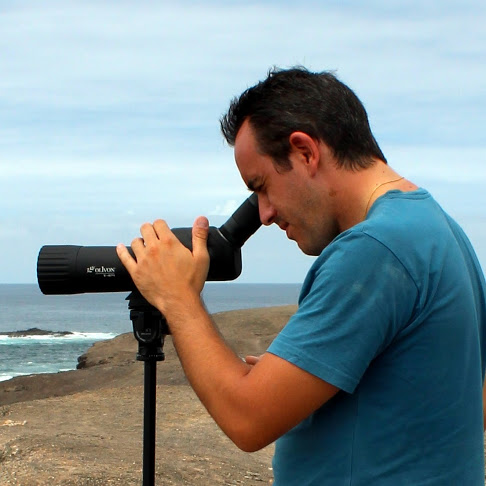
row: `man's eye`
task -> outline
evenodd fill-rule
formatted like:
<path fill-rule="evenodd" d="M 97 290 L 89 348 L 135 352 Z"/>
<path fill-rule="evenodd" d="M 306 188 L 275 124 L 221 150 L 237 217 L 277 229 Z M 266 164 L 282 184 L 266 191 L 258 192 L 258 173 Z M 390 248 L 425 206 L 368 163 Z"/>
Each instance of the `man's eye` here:
<path fill-rule="evenodd" d="M 263 184 L 260 184 L 262 185 L 258 185 L 255 189 L 254 187 L 254 192 L 259 193 L 263 192 L 264 188 Z"/>

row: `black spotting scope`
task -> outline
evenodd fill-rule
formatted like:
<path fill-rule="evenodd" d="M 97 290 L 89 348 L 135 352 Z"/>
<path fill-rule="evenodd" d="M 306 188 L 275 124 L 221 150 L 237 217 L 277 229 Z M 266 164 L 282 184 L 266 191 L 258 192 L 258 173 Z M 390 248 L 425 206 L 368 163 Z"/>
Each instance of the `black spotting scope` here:
<path fill-rule="evenodd" d="M 128 272 L 119 259 L 115 247 L 100 246 L 46 245 L 40 249 L 37 264 L 37 277 L 40 290 L 45 294 L 66 294 L 129 291 L 135 290 L 135 286 Z M 259 215 L 257 194 L 252 194 L 220 228 L 209 227 L 208 248 L 210 259 L 210 265 L 207 281 L 219 281 L 234 280 L 240 275 L 242 267 L 241 256 L 241 248 L 246 241 L 261 225 Z M 176 228 L 171 230 L 184 246 L 192 251 L 192 228 Z M 129 252 L 134 256 L 130 247 Z"/>

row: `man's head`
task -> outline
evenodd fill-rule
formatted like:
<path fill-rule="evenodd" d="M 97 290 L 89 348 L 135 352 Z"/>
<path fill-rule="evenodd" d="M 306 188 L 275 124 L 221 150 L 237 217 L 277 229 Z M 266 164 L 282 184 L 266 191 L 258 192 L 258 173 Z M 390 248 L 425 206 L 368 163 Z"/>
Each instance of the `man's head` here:
<path fill-rule="evenodd" d="M 296 241 L 303 252 L 310 255 L 317 255 L 342 231 L 357 223 L 364 214 L 370 181 L 368 175 L 381 166 L 387 167 L 386 161 L 371 132 L 365 109 L 353 92 L 329 73 L 311 73 L 301 67 L 285 71 L 272 71 L 266 80 L 247 90 L 237 99 L 233 100 L 227 115 L 221 119 L 221 128 L 228 143 L 234 147 L 236 164 L 248 188 L 258 194 L 260 218 L 264 225 L 276 224 L 286 232 L 288 238 Z"/>
<path fill-rule="evenodd" d="M 227 114 L 221 118 L 221 129 L 228 143 L 233 147 L 238 133 L 244 121 L 248 120 L 254 131 L 261 152 L 270 156 L 277 165 L 283 170 L 292 168 L 288 158 L 290 150 L 289 136 L 294 132 L 304 132 L 316 140 L 321 140 L 331 149 L 338 164 L 345 168 L 353 170 L 369 167 L 377 159 L 387 162 L 372 134 L 365 109 L 353 91 L 328 72 L 313 73 L 303 68 L 293 68 L 288 70 L 271 70 L 267 79 L 248 89 L 238 98 L 233 99 Z"/>

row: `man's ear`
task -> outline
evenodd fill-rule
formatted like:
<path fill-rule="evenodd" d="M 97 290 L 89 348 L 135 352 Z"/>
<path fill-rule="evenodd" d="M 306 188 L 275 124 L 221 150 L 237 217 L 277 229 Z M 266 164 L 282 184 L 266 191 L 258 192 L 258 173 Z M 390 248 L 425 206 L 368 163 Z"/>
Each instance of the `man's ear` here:
<path fill-rule="evenodd" d="M 301 162 L 312 177 L 316 174 L 320 157 L 319 147 L 317 141 L 304 132 L 295 131 L 291 133 L 289 137 L 289 142 L 291 149 L 291 153 L 293 165 L 297 162 Z"/>

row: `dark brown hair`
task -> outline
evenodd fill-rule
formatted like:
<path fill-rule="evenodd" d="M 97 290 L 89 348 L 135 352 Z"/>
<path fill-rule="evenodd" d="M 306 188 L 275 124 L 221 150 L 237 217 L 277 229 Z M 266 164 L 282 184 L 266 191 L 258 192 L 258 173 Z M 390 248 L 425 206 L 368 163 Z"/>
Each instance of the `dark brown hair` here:
<path fill-rule="evenodd" d="M 386 160 L 371 131 L 365 108 L 353 91 L 329 72 L 313 73 L 302 67 L 296 67 L 286 70 L 272 69 L 265 80 L 246 90 L 240 96 L 232 100 L 229 110 L 220 120 L 222 133 L 229 144 L 233 146 L 240 127 L 247 118 L 254 130 L 260 150 L 274 159 L 275 163 L 286 169 L 290 169 L 291 165 L 288 156 L 290 151 L 289 136 L 296 131 L 302 131 L 317 140 L 322 140 L 331 148 L 338 162 L 342 167 L 354 170 L 368 167 L 373 164 L 373 159 Z"/>

